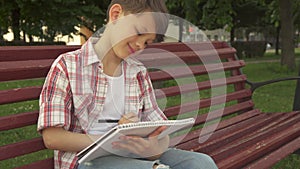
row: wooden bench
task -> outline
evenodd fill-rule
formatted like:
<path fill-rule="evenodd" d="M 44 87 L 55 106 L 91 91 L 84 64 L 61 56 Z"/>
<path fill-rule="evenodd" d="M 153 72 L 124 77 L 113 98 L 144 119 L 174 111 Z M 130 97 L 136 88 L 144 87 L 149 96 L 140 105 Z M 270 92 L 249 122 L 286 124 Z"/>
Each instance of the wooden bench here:
<path fill-rule="evenodd" d="M 186 43 L 168 43 L 151 45 L 143 52 L 139 58 L 149 69 L 151 79 L 156 89 L 155 91 L 158 102 L 169 119 L 188 117 L 196 117 L 196 122 L 192 130 L 187 129 L 179 134 L 172 136 L 171 145 L 183 149 L 211 154 L 220 169 L 231 168 L 248 168 L 261 169 L 270 167 L 282 159 L 300 148 L 300 112 L 291 112 L 265 113 L 255 108 L 251 98 L 252 90 L 246 85 L 247 79 L 240 69 L 245 66 L 245 62 L 236 58 L 236 50 L 223 42 Z M 47 168 L 53 168 L 53 158 L 48 155 L 36 155 L 32 157 L 22 159 L 21 156 L 45 150 L 42 139 L 36 132 L 36 125 L 38 114 L 37 102 L 43 80 L 46 75 L 53 60 L 61 53 L 79 48 L 79 46 L 46 46 L 42 47 L 0 47 L 0 87 L 6 89 L 0 91 L 0 133 L 1 139 L 9 137 L 22 138 L 18 140 L 4 139 L 10 141 L 1 142 L 0 149 L 0 162 L 11 167 L 34 169 Z M 21 86 L 9 81 L 40 78 L 37 83 L 31 81 L 35 86 Z M 18 102 L 26 103 L 30 100 L 34 100 L 29 109 L 19 108 Z M 25 161 L 19 166 L 10 165 L 16 161 Z M 32 136 L 27 136 L 29 133 L 36 133 Z M 14 113 L 15 109 L 21 112 Z M 30 131 L 26 132 L 29 125 Z M 45 154 L 50 154 L 48 149 Z M 16 86 L 11 88 L 5 86 Z M 17 156 L 18 160 L 13 161 Z"/>

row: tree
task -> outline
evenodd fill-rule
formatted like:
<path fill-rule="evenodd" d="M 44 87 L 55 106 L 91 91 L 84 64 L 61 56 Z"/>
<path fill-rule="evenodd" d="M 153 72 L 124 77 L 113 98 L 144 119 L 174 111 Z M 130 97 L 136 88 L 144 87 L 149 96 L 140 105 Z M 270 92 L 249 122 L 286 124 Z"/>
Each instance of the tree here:
<path fill-rule="evenodd" d="M 243 27 L 241 28 L 255 29 L 263 24 L 262 19 L 267 9 L 267 8 L 261 1 L 257 0 L 208 0 L 203 9 L 203 15 L 202 20 L 204 23 L 206 29 L 214 29 L 227 27 L 230 32 L 230 41 L 233 42 L 235 37 L 235 29 Z"/>
<path fill-rule="evenodd" d="M 106 22 L 107 12 L 107 8 L 110 2 L 110 0 L 102 0 L 100 4 L 99 0 L 86 0 L 82 2 L 85 7 L 82 9 L 81 20 L 81 24 L 79 25 L 83 26 L 89 30 L 89 31 L 94 32 L 100 28 L 102 28 Z M 83 34 L 80 35 L 82 36 L 87 40 L 88 37 L 87 37 Z"/>
<path fill-rule="evenodd" d="M 1 26 L 0 27 L 1 39 L 3 39 L 3 35 L 6 33 L 7 33 L 9 27 L 11 27 L 14 35 L 14 39 L 19 40 L 20 40 L 20 32 L 18 31 L 20 26 L 19 22 L 20 20 L 20 9 L 16 1 L 9 1 L 1 0 L 0 3 L 1 3 L 0 12 L 0 22 Z"/>
<path fill-rule="evenodd" d="M 294 7 L 293 10 L 294 8 L 293 17 L 295 31 L 296 29 L 298 33 L 297 32 L 296 41 L 296 45 L 299 45 L 300 43 L 300 9 L 299 11 L 300 7 L 300 1 L 298 0 L 299 1 L 295 1 L 293 7 Z"/>
<path fill-rule="evenodd" d="M 99 0 L 70 0 L 66 1 L 62 0 L 55 0 L 51 1 L 45 0 L 13 0 L 9 1 L 5 0 L 0 0 L 1 7 L 0 8 L 0 35 L 3 39 L 3 35 L 7 32 L 8 28 L 12 28 L 14 35 L 14 40 L 20 39 L 20 32 L 23 32 L 23 35 L 27 34 L 31 42 L 33 36 L 37 36 L 41 39 L 49 41 L 53 41 L 57 35 L 71 35 L 71 33 L 78 34 L 78 27 L 83 26 L 88 27 L 90 30 L 94 31 L 103 26 L 104 20 L 106 16 L 106 9 L 110 0 L 103 0 L 99 2 Z M 24 35 L 23 39 L 25 39 Z"/>
<path fill-rule="evenodd" d="M 281 55 L 281 65 L 285 65 L 290 69 L 295 69 L 296 65 L 295 62 L 294 43 L 294 34 L 293 21 L 292 0 L 279 0 L 280 21 L 281 23 L 281 34 L 280 32 L 281 38 L 281 47 L 282 51 Z"/>
<path fill-rule="evenodd" d="M 6 0 L 0 0 L 0 40 L 3 40 L 3 35 L 7 33 L 8 32 L 8 28 L 10 24 L 11 25 L 9 21 L 10 21 L 9 16 L 10 18 L 10 8 L 9 10 L 8 6 L 5 6 L 5 2 L 4 1 Z"/>

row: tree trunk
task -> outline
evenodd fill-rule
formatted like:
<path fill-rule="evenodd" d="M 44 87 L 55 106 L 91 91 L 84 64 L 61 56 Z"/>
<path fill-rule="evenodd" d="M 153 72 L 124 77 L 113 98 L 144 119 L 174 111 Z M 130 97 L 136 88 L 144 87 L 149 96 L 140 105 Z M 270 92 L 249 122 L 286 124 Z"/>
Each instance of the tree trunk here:
<path fill-rule="evenodd" d="M 33 36 L 32 35 L 28 35 L 29 39 L 29 42 L 33 42 Z"/>
<path fill-rule="evenodd" d="M 184 23 L 182 18 L 179 18 L 179 35 L 178 42 L 182 42 L 183 32 L 183 23 Z"/>
<path fill-rule="evenodd" d="M 234 42 L 235 34 L 235 29 L 233 26 L 230 31 L 230 42 L 233 43 Z"/>
<path fill-rule="evenodd" d="M 3 32 L 0 27 L 0 41 L 3 41 L 4 40 L 3 36 Z"/>
<path fill-rule="evenodd" d="M 292 7 L 292 0 L 279 0 L 280 21 L 281 23 L 281 34 L 280 32 L 281 38 L 281 50 L 282 48 L 281 57 L 281 64 L 283 65 L 287 65 L 288 69 L 294 70 L 296 66 L 295 61 L 294 42 L 294 33 L 293 26 Z"/>
<path fill-rule="evenodd" d="M 275 54 L 278 55 L 279 55 L 279 46 L 280 32 L 280 27 L 279 25 L 276 29 L 276 37 L 275 50 Z"/>
<path fill-rule="evenodd" d="M 19 41 L 20 39 L 20 9 L 21 8 L 17 7 L 11 11 L 12 13 L 12 29 L 14 37 L 14 41 L 15 40 Z"/>

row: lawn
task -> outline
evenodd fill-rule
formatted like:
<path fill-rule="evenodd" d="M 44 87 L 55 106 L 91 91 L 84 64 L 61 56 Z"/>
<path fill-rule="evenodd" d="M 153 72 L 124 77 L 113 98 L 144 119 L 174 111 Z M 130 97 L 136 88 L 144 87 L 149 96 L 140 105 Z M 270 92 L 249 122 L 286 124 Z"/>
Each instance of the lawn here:
<path fill-rule="evenodd" d="M 260 88 L 255 92 L 253 97 L 257 107 L 266 112 L 274 112 L 291 111 L 293 102 L 294 92 L 296 81 L 287 81 L 285 82 L 277 83 Z M 283 67 L 281 67 L 279 62 L 264 62 L 264 60 L 269 60 L 280 59 L 279 56 L 274 55 L 273 51 L 268 51 L 264 57 L 256 58 L 246 59 L 247 66 L 242 71 L 247 75 L 249 80 L 254 81 L 260 81 L 282 77 L 295 76 L 299 73 L 296 71 L 290 71 Z M 21 141 L 33 137 L 38 137 L 39 135 L 36 131 L 36 125 L 24 128 L 15 130 L 0 132 L 0 146 L 9 143 Z M 28 162 L 47 157 L 52 156 L 51 151 L 43 151 L 27 156 L 15 159 L 3 161 L 0 162 L 0 169 L 6 169 L 13 168 L 20 165 L 28 163 Z M 38 101 L 31 101 L 29 102 L 24 102 L 16 104 L 4 105 L 0 105 L 0 117 L 9 114 L 13 114 L 25 111 L 30 111 L 38 109 Z M 300 155 L 291 155 L 281 161 L 272 168 L 276 169 L 291 169 L 300 168 Z M 0 83 L 0 90 L 22 86 L 41 85 L 44 80 L 27 80 L 29 81 L 24 81 L 9 83 Z M 296 49 L 296 55 L 298 59 L 300 56 L 300 49 Z M 262 63 L 254 63 L 251 61 L 256 61 L 258 60 L 262 61 Z"/>

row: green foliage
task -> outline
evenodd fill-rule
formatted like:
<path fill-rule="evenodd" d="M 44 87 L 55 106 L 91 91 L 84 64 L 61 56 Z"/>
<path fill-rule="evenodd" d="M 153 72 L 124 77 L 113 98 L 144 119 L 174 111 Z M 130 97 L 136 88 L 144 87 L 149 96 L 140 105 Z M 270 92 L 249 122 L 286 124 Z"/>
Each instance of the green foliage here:
<path fill-rule="evenodd" d="M 203 10 L 202 9 L 206 1 L 202 0 L 175 0 L 177 1 L 171 0 L 166 0 L 166 4 L 170 14 L 183 18 L 194 24 L 201 28 L 203 28 L 203 23 L 201 19 L 203 14 Z"/>
<path fill-rule="evenodd" d="M 239 58 L 243 58 L 248 57 L 250 58 L 255 57 L 260 57 L 264 56 L 264 54 L 266 50 L 266 42 L 264 41 L 236 41 L 231 43 L 231 45 L 237 50 L 237 54 Z"/>
<path fill-rule="evenodd" d="M 226 25 L 229 30 L 233 28 L 246 27 L 259 26 L 264 22 L 260 21 L 265 17 L 265 12 L 268 8 L 263 3 L 258 0 L 208 0 L 203 9 L 203 15 L 202 20 L 205 24 L 206 29 L 211 29 L 224 28 Z"/>
<path fill-rule="evenodd" d="M 0 39 L 2 38 L 4 34 L 8 32 L 8 26 L 10 25 L 8 17 L 9 15 L 10 10 L 10 6 L 6 5 L 8 6 L 3 5 L 5 4 L 4 0 L 0 0 Z"/>
<path fill-rule="evenodd" d="M 28 37 L 36 36 L 47 41 L 53 41 L 54 37 L 58 35 L 71 35 L 71 33 L 78 34 L 78 27 L 85 26 L 91 30 L 95 31 L 104 24 L 106 16 L 106 9 L 110 0 L 103 0 L 100 2 L 97 0 L 55 0 L 51 1 L 45 0 L 10 0 L 12 1 L 1 0 L 0 3 L 1 4 L 0 11 L 0 36 L 7 32 L 8 27 L 12 26 L 12 23 L 17 21 L 19 24 L 18 26 L 14 25 L 14 29 L 19 32 L 24 32 L 30 36 Z M 13 9 L 19 9 L 20 13 L 20 18 L 13 17 Z"/>
<path fill-rule="evenodd" d="M 233 0 L 208 0 L 206 4 L 204 5 L 203 10 L 203 15 L 202 20 L 205 24 L 205 28 L 208 29 L 212 29 L 223 28 L 226 24 L 230 29 L 233 25 L 233 16 L 237 15 L 236 14 L 232 7 Z"/>

